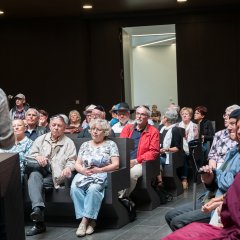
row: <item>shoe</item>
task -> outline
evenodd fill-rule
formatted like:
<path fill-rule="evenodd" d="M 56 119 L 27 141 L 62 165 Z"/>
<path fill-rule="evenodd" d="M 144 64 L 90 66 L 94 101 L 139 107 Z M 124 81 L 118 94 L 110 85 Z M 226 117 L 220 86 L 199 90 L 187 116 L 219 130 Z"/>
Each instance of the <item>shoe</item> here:
<path fill-rule="evenodd" d="M 34 206 L 33 211 L 30 215 L 31 220 L 35 222 L 42 222 L 44 221 L 44 217 L 43 210 L 42 211 L 40 207 L 35 207 Z"/>
<path fill-rule="evenodd" d="M 86 230 L 86 234 L 89 235 L 93 233 L 94 231 L 95 226 L 96 228 L 96 223 L 93 219 L 92 222 L 91 220 Z"/>
<path fill-rule="evenodd" d="M 86 235 L 86 225 L 81 223 L 80 224 L 76 232 L 76 234 L 78 237 L 82 237 Z"/>
<path fill-rule="evenodd" d="M 188 188 L 188 184 L 187 180 L 183 180 L 182 183 L 184 191 L 185 190 L 189 189 Z"/>
<path fill-rule="evenodd" d="M 43 222 L 41 223 L 37 223 L 30 229 L 26 232 L 26 236 L 32 236 L 42 233 L 46 231 L 46 227 L 44 223 Z"/>

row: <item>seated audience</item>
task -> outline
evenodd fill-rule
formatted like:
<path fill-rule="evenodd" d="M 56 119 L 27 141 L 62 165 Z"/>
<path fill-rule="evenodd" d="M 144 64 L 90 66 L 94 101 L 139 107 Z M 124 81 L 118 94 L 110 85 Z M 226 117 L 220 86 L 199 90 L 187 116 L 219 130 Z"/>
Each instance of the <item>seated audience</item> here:
<path fill-rule="evenodd" d="M 49 129 L 49 124 L 48 119 L 49 115 L 48 114 L 45 110 L 41 109 L 42 110 L 38 110 L 39 114 L 39 118 L 38 125 L 39 126 L 45 127 Z"/>
<path fill-rule="evenodd" d="M 91 118 L 91 113 L 92 111 L 96 106 L 92 104 L 87 106 L 86 105 L 85 111 L 82 113 L 86 116 L 84 120 L 85 121 L 83 121 L 81 126 L 83 130 L 84 129 L 87 128 Z"/>
<path fill-rule="evenodd" d="M 199 130 L 200 128 L 199 135 L 199 136 L 202 140 L 202 148 L 204 156 L 204 162 L 206 165 L 207 154 L 209 150 L 209 145 L 211 145 L 212 141 L 213 141 L 214 131 L 212 124 L 212 122 L 206 118 L 207 112 L 208 111 L 206 107 L 204 106 L 199 106 L 195 108 L 194 117 L 194 119 L 195 123 L 199 125 Z M 209 144 L 208 143 L 209 141 Z"/>
<path fill-rule="evenodd" d="M 46 227 L 44 221 L 44 208 L 45 210 L 44 198 L 43 183 L 56 188 L 59 188 L 62 183 L 63 183 L 65 178 L 71 177 L 71 173 L 75 170 L 76 150 L 74 143 L 71 139 L 64 135 L 64 131 L 66 126 L 66 123 L 61 115 L 57 115 L 50 118 L 50 132 L 43 135 L 37 138 L 34 142 L 31 149 L 28 157 L 35 159 L 39 164 L 40 166 L 44 167 L 48 166 L 48 175 L 44 176 L 38 171 L 34 171 L 30 173 L 28 181 L 28 189 L 29 195 L 32 205 L 32 212 L 30 216 L 35 225 L 25 233 L 29 236 L 35 235 L 46 231 Z"/>
<path fill-rule="evenodd" d="M 125 197 L 129 197 L 132 191 L 134 190 L 138 180 L 138 178 L 142 176 L 142 161 L 155 160 L 159 157 L 159 149 L 160 145 L 159 140 L 159 133 L 157 129 L 153 126 L 148 124 L 148 119 L 150 118 L 151 112 L 147 106 L 139 106 L 136 110 L 136 118 L 134 123 L 128 124 L 124 127 L 120 135 L 121 138 L 129 138 L 134 140 L 134 149 L 130 153 L 130 187 L 119 192 L 119 197 L 121 198 Z"/>
<path fill-rule="evenodd" d="M 91 109 L 91 114 L 89 118 L 89 122 L 90 124 L 91 120 L 96 119 L 105 119 L 106 114 L 104 109 L 101 105 L 97 105 L 92 111 Z M 90 129 L 89 125 L 88 127 L 87 127 L 82 131 L 78 134 L 78 138 L 91 138 L 91 135 L 89 131 Z M 115 137 L 115 135 L 113 131 L 111 129 L 109 136 L 110 137 Z"/>
<path fill-rule="evenodd" d="M 15 153 L 19 153 L 20 169 L 21 173 L 21 177 L 23 177 L 24 173 L 25 161 L 25 156 L 27 156 L 29 152 L 33 142 L 32 140 L 25 136 L 25 131 L 26 127 L 24 121 L 21 119 L 16 119 L 12 121 L 12 125 L 14 132 L 15 139 L 15 143 L 11 149 L 7 150 L 0 149 L 0 153 L 3 152 Z"/>
<path fill-rule="evenodd" d="M 11 148 L 14 143 L 14 137 L 13 130 L 11 126 L 11 121 L 9 116 L 9 112 L 8 101 L 6 95 L 2 89 L 0 87 L 0 148 L 4 149 L 8 149 Z"/>
<path fill-rule="evenodd" d="M 47 128 L 42 126 L 38 126 L 38 123 L 40 115 L 38 111 L 34 108 L 30 108 L 26 111 L 25 118 L 27 126 L 27 128 L 25 132 L 25 135 L 29 138 L 34 141 L 36 138 L 48 132 L 48 130 Z"/>
<path fill-rule="evenodd" d="M 183 189 L 188 189 L 188 162 L 190 158 L 190 153 L 188 143 L 192 140 L 197 139 L 199 138 L 199 134 L 198 125 L 192 122 L 191 120 L 192 118 L 193 112 L 192 108 L 185 107 L 183 108 L 182 108 L 180 112 L 182 120 L 181 122 L 177 124 L 177 126 L 185 129 L 185 136 L 183 139 L 184 160 L 184 165 L 182 169 L 181 177 L 183 186 Z"/>
<path fill-rule="evenodd" d="M 124 102 L 123 102 L 121 103 L 120 103 L 117 109 L 112 111 L 115 112 L 117 114 L 118 122 L 112 126 L 112 130 L 113 130 L 115 134 L 120 134 L 122 130 L 126 124 L 134 122 L 130 119 L 130 114 L 134 112 L 134 110 L 130 109 L 128 104 Z"/>
<path fill-rule="evenodd" d="M 119 106 L 119 104 L 116 104 L 115 106 L 114 104 L 109 112 L 110 113 L 112 118 L 111 119 L 109 122 L 111 127 L 116 123 L 118 122 L 118 118 L 117 113 L 113 110 L 117 110 Z"/>
<path fill-rule="evenodd" d="M 76 219 L 82 219 L 76 232 L 77 237 L 81 237 L 86 235 L 92 234 L 96 225 L 96 221 L 104 195 L 105 189 L 107 185 L 107 172 L 115 170 L 119 168 L 119 152 L 116 143 L 111 140 L 107 140 L 107 136 L 109 135 L 111 128 L 107 120 L 98 118 L 91 121 L 89 125 L 92 138 L 92 140 L 83 143 L 79 151 L 75 167 L 78 173 L 73 179 L 71 187 L 71 196 L 75 207 Z"/>
<path fill-rule="evenodd" d="M 162 123 L 163 123 L 159 129 L 160 131 L 160 165 L 161 167 L 160 174 L 157 178 L 157 182 L 159 186 L 163 186 L 162 177 L 162 169 L 164 168 L 165 164 L 169 164 L 169 153 L 173 153 L 178 152 L 181 148 L 182 140 L 182 136 L 178 127 L 176 127 L 176 121 L 178 117 L 178 114 L 175 109 L 169 109 L 164 113 Z"/>
<path fill-rule="evenodd" d="M 15 105 L 10 111 L 10 117 L 12 120 L 16 119 L 20 119 L 24 120 L 25 118 L 26 111 L 28 110 L 29 106 L 26 102 L 26 99 L 24 95 L 20 93 L 18 94 L 14 97 L 15 101 Z"/>
<path fill-rule="evenodd" d="M 161 112 L 157 110 L 157 105 L 153 104 L 155 105 L 152 105 L 152 107 L 151 118 L 154 123 L 155 124 L 159 124 L 161 120 Z"/>
<path fill-rule="evenodd" d="M 211 148 L 208 155 L 208 165 L 214 168 L 219 168 L 222 164 L 224 161 L 226 154 L 229 150 L 233 148 L 237 145 L 236 141 L 231 139 L 230 134 L 228 129 L 229 121 L 229 116 L 231 112 L 237 109 L 240 109 L 240 106 L 236 105 L 232 105 L 228 107 L 227 107 L 223 116 L 224 121 L 225 129 L 219 131 L 215 133 L 215 134 Z"/>
<path fill-rule="evenodd" d="M 78 133 L 82 131 L 81 122 L 81 118 L 80 113 L 76 110 L 72 110 L 71 112 L 70 110 L 69 117 L 69 123 L 67 127 L 66 128 L 65 133 L 69 133 L 73 134 L 74 133 Z"/>
<path fill-rule="evenodd" d="M 196 222 L 190 224 L 178 230 L 161 239 L 164 240 L 188 240 L 192 239 L 197 240 L 221 240 L 228 239 L 235 240 L 240 239 L 240 206 L 239 208 L 240 200 L 240 191 L 239 187 L 240 183 L 240 174 L 237 174 L 234 181 L 230 187 L 227 191 L 226 196 L 221 196 L 218 202 L 219 205 L 223 204 L 222 205 L 220 212 L 219 222 L 219 226 L 213 226 L 209 224 Z M 202 210 L 209 207 L 205 205 Z"/>
<path fill-rule="evenodd" d="M 174 231 L 185 226 L 193 222 L 204 222 L 209 223 L 210 219 L 211 213 L 203 213 L 201 210 L 203 204 L 211 198 L 224 194 L 231 185 L 233 181 L 235 176 L 240 172 L 240 161 L 239 146 L 236 146 L 228 152 L 225 159 L 224 163 L 219 169 L 213 169 L 210 165 L 203 166 L 200 170 L 204 173 L 200 175 L 205 186 L 208 190 L 208 192 L 201 195 L 197 200 L 196 204 L 196 208 L 194 211 L 192 202 L 178 207 L 169 211 L 165 216 L 165 218 L 170 228 Z M 229 124 L 228 128 L 230 132 L 230 136 L 239 143 L 240 141 L 240 111 L 239 109 L 232 112 L 229 117 Z M 235 137 L 237 132 L 237 138 Z"/>

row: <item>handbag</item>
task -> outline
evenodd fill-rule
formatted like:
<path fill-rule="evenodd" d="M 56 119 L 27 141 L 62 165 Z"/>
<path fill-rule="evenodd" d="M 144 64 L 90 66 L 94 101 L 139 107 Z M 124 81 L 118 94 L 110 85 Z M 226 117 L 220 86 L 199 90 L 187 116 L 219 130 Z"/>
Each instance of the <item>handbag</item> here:
<path fill-rule="evenodd" d="M 37 160 L 35 159 L 30 158 L 26 158 L 25 160 L 24 173 L 28 175 L 28 176 L 33 172 L 39 172 L 44 176 L 42 177 L 46 177 L 50 172 L 51 174 L 51 165 L 49 163 L 45 166 L 44 167 L 40 166 Z"/>

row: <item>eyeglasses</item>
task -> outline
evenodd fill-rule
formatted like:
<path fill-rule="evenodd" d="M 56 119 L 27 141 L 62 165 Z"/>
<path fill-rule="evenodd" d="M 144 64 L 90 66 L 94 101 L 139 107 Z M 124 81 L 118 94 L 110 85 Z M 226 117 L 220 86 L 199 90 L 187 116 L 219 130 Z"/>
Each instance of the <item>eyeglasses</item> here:
<path fill-rule="evenodd" d="M 99 129 L 99 128 L 94 127 L 89 129 L 91 130 L 89 131 L 95 132 L 93 131 L 99 132 L 103 132 L 104 130 L 103 129 Z"/>
<path fill-rule="evenodd" d="M 29 114 L 31 113 L 27 114 L 27 116 L 31 116 L 36 117 L 38 116 L 35 114 Z"/>
<path fill-rule="evenodd" d="M 90 116 L 94 118 L 101 118 L 101 114 L 91 114 Z"/>
<path fill-rule="evenodd" d="M 136 116 L 147 117 L 149 115 L 142 113 L 136 112 Z"/>

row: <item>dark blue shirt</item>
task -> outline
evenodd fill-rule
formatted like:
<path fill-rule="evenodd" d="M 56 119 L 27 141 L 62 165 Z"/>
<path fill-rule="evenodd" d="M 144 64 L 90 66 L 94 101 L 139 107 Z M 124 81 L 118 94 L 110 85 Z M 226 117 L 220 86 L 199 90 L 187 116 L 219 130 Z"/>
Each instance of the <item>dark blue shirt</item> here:
<path fill-rule="evenodd" d="M 131 139 L 135 140 L 134 141 L 134 151 L 133 149 L 130 153 L 130 159 L 133 160 L 131 159 L 135 159 L 137 158 L 137 154 L 139 142 L 141 137 L 141 135 L 143 131 L 139 131 L 135 128 L 131 136 Z"/>

